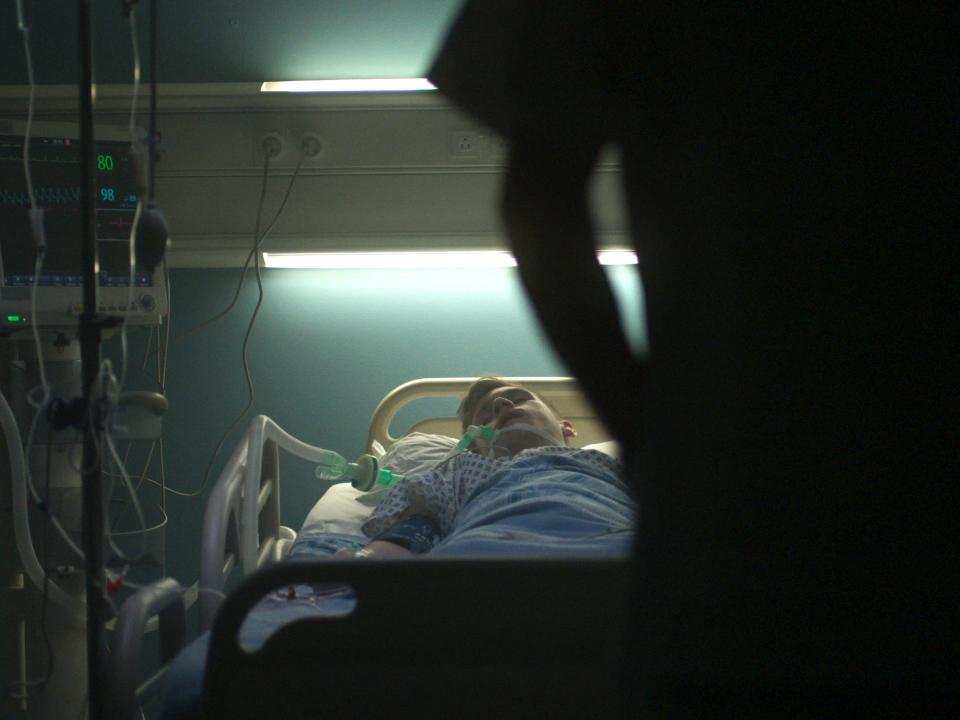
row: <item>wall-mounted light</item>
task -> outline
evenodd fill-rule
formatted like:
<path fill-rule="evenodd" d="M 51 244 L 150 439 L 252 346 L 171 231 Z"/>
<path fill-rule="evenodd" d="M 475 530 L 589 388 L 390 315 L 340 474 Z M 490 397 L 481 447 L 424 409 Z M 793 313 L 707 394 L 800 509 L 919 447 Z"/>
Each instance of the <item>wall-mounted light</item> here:
<path fill-rule="evenodd" d="M 472 268 L 515 267 L 517 263 L 511 254 L 505 251 L 411 251 L 407 252 L 307 253 L 283 253 L 263 252 L 264 267 L 277 268 L 326 269 L 352 269 L 443 268 Z M 627 250 L 605 250 L 598 253 L 598 260 L 601 265 L 616 265 L 637 264 L 637 254 Z"/>
<path fill-rule="evenodd" d="M 319 93 L 378 92 L 408 92 L 436 90 L 436 87 L 424 78 L 379 78 L 375 79 L 345 79 L 325 80 L 271 81 L 263 82 L 261 86 L 261 92 Z"/>

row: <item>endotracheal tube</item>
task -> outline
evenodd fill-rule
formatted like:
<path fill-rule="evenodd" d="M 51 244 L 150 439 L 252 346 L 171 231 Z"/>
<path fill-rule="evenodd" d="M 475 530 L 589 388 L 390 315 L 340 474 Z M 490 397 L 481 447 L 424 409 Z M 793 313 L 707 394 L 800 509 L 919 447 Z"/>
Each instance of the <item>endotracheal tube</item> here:
<path fill-rule="evenodd" d="M 448 457 L 452 456 L 467 449 L 477 440 L 484 440 L 487 444 L 481 447 L 475 447 L 474 452 L 493 458 L 501 458 L 513 455 L 516 451 L 510 449 L 510 444 L 495 444 L 494 440 L 501 439 L 505 435 L 520 432 L 535 436 L 544 441 L 541 445 L 550 446 L 558 445 L 557 438 L 540 428 L 526 423 L 513 422 L 499 429 L 487 425 L 481 426 L 471 425 Z M 530 448 L 535 444 L 528 444 Z"/>
<path fill-rule="evenodd" d="M 456 449 L 460 451 L 466 450 L 476 439 L 482 439 L 491 442 L 495 439 L 499 433 L 494 427 L 487 425 L 478 426 L 476 425 L 470 425 L 461 439 L 457 444 Z"/>

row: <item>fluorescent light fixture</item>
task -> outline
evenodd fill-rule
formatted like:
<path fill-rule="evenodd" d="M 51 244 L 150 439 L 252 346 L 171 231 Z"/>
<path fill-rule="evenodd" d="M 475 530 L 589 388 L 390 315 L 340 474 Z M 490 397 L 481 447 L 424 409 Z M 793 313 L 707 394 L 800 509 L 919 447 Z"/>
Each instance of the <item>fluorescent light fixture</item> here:
<path fill-rule="evenodd" d="M 627 250 L 621 250 L 603 250 L 598 253 L 598 262 L 602 265 L 629 265 L 638 264 L 638 258 L 635 252 Z"/>
<path fill-rule="evenodd" d="M 261 92 L 325 93 L 372 92 L 404 92 L 433 90 L 437 88 L 424 78 L 381 78 L 377 79 L 346 79 L 326 80 L 274 81 L 263 82 L 261 86 Z"/>
<path fill-rule="evenodd" d="M 467 267 L 507 267 L 516 266 L 516 261 L 509 253 L 502 251 L 413 251 L 409 252 L 309 253 L 263 253 L 264 265 L 268 267 L 289 268 L 313 268 L 336 269 L 361 268 L 444 268 Z"/>
<path fill-rule="evenodd" d="M 340 269 L 457 268 L 515 267 L 517 263 L 510 253 L 503 251 L 412 251 L 408 252 L 306 253 L 283 253 L 263 252 L 264 266 L 272 268 Z M 623 250 L 608 250 L 599 252 L 598 259 L 601 265 L 637 264 L 636 253 Z"/>

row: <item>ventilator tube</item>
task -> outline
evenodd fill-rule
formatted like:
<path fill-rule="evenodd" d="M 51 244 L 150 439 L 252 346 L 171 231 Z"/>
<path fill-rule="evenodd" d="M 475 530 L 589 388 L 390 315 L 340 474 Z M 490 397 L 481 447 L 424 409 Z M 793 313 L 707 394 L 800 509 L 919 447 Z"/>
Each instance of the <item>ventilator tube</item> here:
<path fill-rule="evenodd" d="M 395 474 L 387 469 L 379 467 L 379 462 L 374 456 L 366 454 L 360 455 L 355 463 L 348 462 L 342 455 L 331 450 L 323 450 L 319 463 L 316 468 L 315 474 L 318 479 L 333 482 L 344 482 L 349 480 L 353 487 L 365 492 L 372 490 L 376 486 L 388 486 L 402 479 L 401 475 Z"/>

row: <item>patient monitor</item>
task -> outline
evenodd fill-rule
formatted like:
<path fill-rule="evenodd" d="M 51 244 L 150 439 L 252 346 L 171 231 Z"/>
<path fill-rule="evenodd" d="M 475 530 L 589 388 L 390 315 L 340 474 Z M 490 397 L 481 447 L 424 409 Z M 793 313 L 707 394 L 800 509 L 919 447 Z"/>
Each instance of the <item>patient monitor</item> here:
<path fill-rule="evenodd" d="M 35 320 L 40 327 L 75 327 L 82 309 L 82 287 L 81 150 L 77 123 L 33 122 L 29 135 L 29 155 L 33 189 L 37 206 L 43 208 L 47 252 L 37 285 L 35 309 L 31 301 L 35 273 L 36 251 L 30 224 L 30 199 L 24 172 L 23 156 L 26 128 L 23 122 L 0 119 L 0 323 L 0 334 L 10 334 L 19 329 L 29 329 Z M 156 325 L 167 312 L 168 298 L 162 274 L 138 261 L 135 266 L 131 293 L 129 239 L 142 184 L 138 179 L 132 155 L 130 132 L 125 128 L 97 127 L 94 160 L 96 164 L 95 213 L 99 264 L 98 313 L 124 317 L 129 324 Z"/>
<path fill-rule="evenodd" d="M 50 396 L 66 401 L 82 396 L 80 348 L 76 333 L 83 310 L 83 235 L 81 197 L 82 161 L 79 127 L 76 123 L 33 122 L 28 135 L 25 123 L 0 119 L 0 396 L 1 443 L 9 448 L 10 467 L 0 467 L 0 494 L 15 531 L 0 538 L 0 556 L 6 560 L 17 611 L 0 629 L 0 635 L 16 636 L 18 661 L 14 696 L 25 710 L 29 698 L 31 718 L 73 717 L 83 701 L 86 658 L 83 560 L 69 545 L 79 543 L 82 532 L 82 447 L 76 427 L 52 428 L 40 413 L 37 388 L 47 386 Z M 165 275 L 137 257 L 131 274 L 130 236 L 144 184 L 137 176 L 129 128 L 95 128 L 95 235 L 98 258 L 96 313 L 137 325 L 159 325 L 169 309 Z M 106 564 L 119 564 L 120 553 L 133 564 L 162 568 L 165 515 L 161 506 L 132 531 L 120 525 L 111 528 L 113 540 L 107 552 Z M 111 416 L 110 436 L 117 441 L 157 440 L 166 400 L 155 393 L 122 393 Z M 42 208 L 45 251 L 39 276 L 30 207 Z M 45 628 L 57 670 L 41 692 L 32 678 L 42 676 L 47 651 L 36 628 Z M 44 516 L 29 499 L 28 470 L 36 492 L 42 492 L 50 522 L 42 522 Z M 33 198 L 27 183 L 23 159 L 27 141 Z M 64 534 L 48 531 L 54 518 Z"/>

